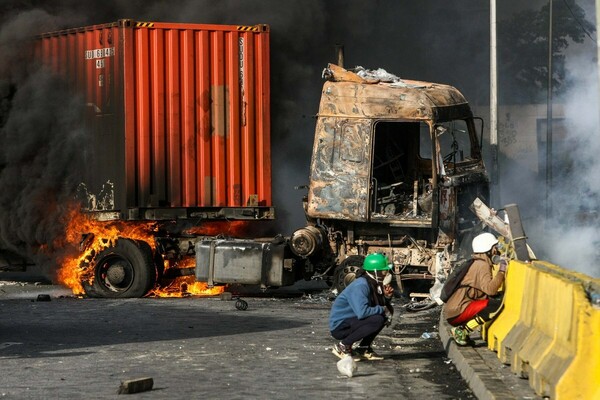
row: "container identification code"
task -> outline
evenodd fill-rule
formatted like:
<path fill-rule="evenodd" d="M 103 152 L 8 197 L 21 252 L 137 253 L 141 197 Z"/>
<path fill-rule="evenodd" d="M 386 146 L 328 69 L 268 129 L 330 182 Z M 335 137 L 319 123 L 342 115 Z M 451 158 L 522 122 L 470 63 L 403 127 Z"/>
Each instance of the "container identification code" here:
<path fill-rule="evenodd" d="M 85 53 L 85 59 L 87 60 L 103 58 L 108 57 L 113 57 L 115 54 L 115 50 L 114 46 L 109 48 L 103 48 L 91 50 L 86 50 Z"/>
<path fill-rule="evenodd" d="M 84 56 L 86 60 L 91 60 L 96 59 L 96 68 L 100 69 L 105 67 L 104 58 L 109 57 L 113 57 L 115 54 L 115 50 L 114 46 L 109 48 L 103 48 L 91 50 L 86 50 Z"/>

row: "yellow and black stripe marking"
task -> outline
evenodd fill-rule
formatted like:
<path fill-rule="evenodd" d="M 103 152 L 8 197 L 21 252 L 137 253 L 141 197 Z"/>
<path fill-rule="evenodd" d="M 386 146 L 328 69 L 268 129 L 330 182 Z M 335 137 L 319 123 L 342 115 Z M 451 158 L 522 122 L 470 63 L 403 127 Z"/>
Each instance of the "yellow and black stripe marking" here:
<path fill-rule="evenodd" d="M 237 30 L 239 31 L 250 32 L 258 32 L 259 30 L 259 26 L 237 26 Z"/>
<path fill-rule="evenodd" d="M 136 27 L 140 27 L 151 28 L 155 25 L 154 24 L 153 22 L 136 22 Z"/>

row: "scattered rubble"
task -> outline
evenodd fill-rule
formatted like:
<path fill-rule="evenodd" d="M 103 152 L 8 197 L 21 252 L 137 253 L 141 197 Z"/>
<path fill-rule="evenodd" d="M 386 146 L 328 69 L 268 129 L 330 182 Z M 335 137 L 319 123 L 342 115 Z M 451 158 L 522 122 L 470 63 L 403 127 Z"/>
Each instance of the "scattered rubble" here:
<path fill-rule="evenodd" d="M 153 378 L 149 377 L 144 377 L 146 378 L 142 378 L 131 380 L 123 381 L 120 386 L 118 390 L 118 394 L 130 394 L 148 391 L 152 390 L 153 386 Z"/>

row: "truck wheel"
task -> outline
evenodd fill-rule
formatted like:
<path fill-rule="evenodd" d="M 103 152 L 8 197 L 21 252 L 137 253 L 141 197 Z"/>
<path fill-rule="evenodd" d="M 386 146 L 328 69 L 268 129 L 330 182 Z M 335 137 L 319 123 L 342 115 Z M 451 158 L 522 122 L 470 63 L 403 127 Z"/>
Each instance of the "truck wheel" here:
<path fill-rule="evenodd" d="M 85 284 L 84 288 L 88 297 L 121 298 L 135 298 L 144 296 L 155 284 L 157 279 L 157 271 L 153 261 L 153 255 L 150 247 L 146 242 L 122 238 L 119 238 L 113 247 L 107 248 L 98 254 L 93 262 L 94 276 L 92 284 Z"/>
<path fill-rule="evenodd" d="M 356 272 L 362 267 L 365 257 L 361 255 L 351 255 L 342 261 L 339 266 L 337 266 L 334 272 L 333 279 L 333 289 L 337 289 L 338 294 L 342 292 L 356 277 Z"/>

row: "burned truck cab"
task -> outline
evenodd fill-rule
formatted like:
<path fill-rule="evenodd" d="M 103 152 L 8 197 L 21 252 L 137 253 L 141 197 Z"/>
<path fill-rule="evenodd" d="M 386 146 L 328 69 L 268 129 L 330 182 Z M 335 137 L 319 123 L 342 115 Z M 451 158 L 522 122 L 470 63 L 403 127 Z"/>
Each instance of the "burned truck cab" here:
<path fill-rule="evenodd" d="M 351 72 L 330 64 L 324 71 L 325 82 L 317 118 L 308 191 L 304 208 L 309 226 L 295 231 L 290 240 L 291 250 L 299 257 L 303 257 L 316 276 L 327 276 L 338 291 L 351 282 L 365 255 L 374 252 L 386 253 L 394 265 L 398 285 L 403 288 L 403 281 L 413 279 L 433 280 L 436 273 L 449 269 L 456 256 L 461 241 L 476 224 L 476 217 L 468 208 L 476 197 L 488 199 L 488 180 L 480 149 L 481 134 L 467 102 L 458 90 L 448 85 L 402 80 L 382 70 L 372 71 L 360 69 Z"/>

